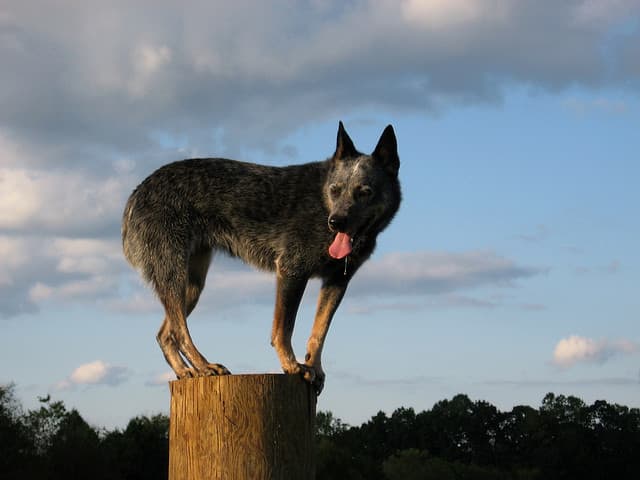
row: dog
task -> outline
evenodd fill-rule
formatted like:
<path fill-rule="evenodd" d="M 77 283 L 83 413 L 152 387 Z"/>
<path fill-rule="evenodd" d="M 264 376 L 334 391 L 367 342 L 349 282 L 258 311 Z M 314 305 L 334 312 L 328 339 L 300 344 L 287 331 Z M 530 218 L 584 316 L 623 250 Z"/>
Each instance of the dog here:
<path fill-rule="evenodd" d="M 268 166 L 219 158 L 195 158 L 170 163 L 156 170 L 134 190 L 127 201 L 122 220 L 122 238 L 125 257 L 151 285 L 164 307 L 165 315 L 157 340 L 168 363 L 179 378 L 231 373 L 222 364 L 209 363 L 193 344 L 186 320 L 198 302 L 214 251 L 222 251 L 260 269 L 275 272 L 277 283 L 271 341 L 285 374 L 301 374 L 320 394 L 326 377 L 321 364 L 322 349 L 332 319 L 354 274 L 373 252 L 378 234 L 389 225 L 399 208 L 401 197 L 397 144 L 393 126 L 387 125 L 371 155 L 361 154 L 355 147 L 343 125 L 339 122 L 335 154 L 324 161 L 281 167 Z M 291 341 L 297 311 L 308 280 L 313 277 L 322 279 L 317 309 L 303 364 L 296 361 Z"/>

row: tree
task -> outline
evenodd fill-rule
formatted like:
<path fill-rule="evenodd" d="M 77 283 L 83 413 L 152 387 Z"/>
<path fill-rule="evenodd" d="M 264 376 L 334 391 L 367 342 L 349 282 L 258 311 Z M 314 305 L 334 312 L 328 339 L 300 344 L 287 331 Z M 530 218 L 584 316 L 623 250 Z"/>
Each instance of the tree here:
<path fill-rule="evenodd" d="M 47 469 L 49 478 L 54 479 L 66 480 L 72 478 L 89 478 L 98 480 L 104 478 L 105 469 L 100 448 L 100 439 L 98 434 L 80 415 L 78 411 L 74 409 L 67 413 L 59 424 L 56 432 L 51 439 L 51 443 L 47 455 Z"/>
<path fill-rule="evenodd" d="M 103 453 L 113 472 L 111 478 L 127 480 L 153 480 L 167 478 L 168 472 L 168 436 L 169 418 L 165 415 L 155 415 L 151 417 L 141 416 L 131 419 L 124 431 L 115 430 L 106 434 L 102 443 Z"/>
<path fill-rule="evenodd" d="M 498 429 L 499 432 L 496 444 L 496 449 L 497 463 L 502 465 L 506 464 L 509 465 L 530 467 L 535 464 L 534 457 L 542 442 L 542 435 L 540 415 L 538 410 L 528 406 L 516 406 L 509 412 L 504 414 Z"/>
<path fill-rule="evenodd" d="M 416 413 L 410 408 L 399 408 L 389 416 L 380 411 L 361 426 L 349 427 L 330 412 L 319 412 L 316 419 L 317 479 L 366 480 L 426 479 L 505 480 L 635 478 L 640 470 L 640 410 L 598 400 L 589 406 L 578 398 L 550 393 L 545 396 L 539 409 L 519 405 L 504 414 L 487 402 L 471 400 L 464 394 L 436 403 L 431 410 Z M 68 411 L 62 402 L 42 397 L 40 408 L 24 413 L 15 396 L 15 386 L 0 384 L 0 480 L 12 480 L 90 478 L 96 480 L 129 480 L 166 479 L 168 462 L 168 417 L 164 415 L 140 416 L 132 419 L 124 430 L 98 431 L 86 423 L 77 410 Z"/>
<path fill-rule="evenodd" d="M 427 450 L 433 455 L 465 463 L 477 463 L 481 465 L 492 465 L 496 464 L 495 451 L 503 415 L 492 405 L 483 401 L 472 402 L 467 395 L 459 394 L 448 400 L 444 400 L 435 404 L 431 411 L 419 415 L 417 420 L 421 426 L 420 429 L 427 440 L 422 447 Z"/>
<path fill-rule="evenodd" d="M 334 417 L 331 411 L 317 411 L 315 424 L 316 430 L 315 440 L 316 444 L 316 480 L 332 480 L 338 478 L 344 480 L 358 480 L 366 478 L 360 474 L 357 460 L 354 459 L 351 443 L 345 435 L 351 429 L 338 418 Z"/>
<path fill-rule="evenodd" d="M 35 447 L 28 430 L 22 422 L 23 412 L 15 396 L 15 384 L 0 385 L 0 471 L 3 479 L 9 480 L 18 479 L 22 480 L 30 476 L 27 472 L 34 468 L 34 462 L 36 458 Z"/>
<path fill-rule="evenodd" d="M 38 410 L 32 410 L 23 416 L 23 422 L 29 431 L 34 442 L 37 453 L 42 456 L 51 448 L 52 442 L 60 426 L 67 416 L 67 410 L 62 401 L 51 402 L 50 395 L 45 398 L 39 398 L 41 406 Z"/>
<path fill-rule="evenodd" d="M 637 475 L 639 465 L 638 456 L 640 449 L 640 410 L 614 404 L 609 404 L 605 401 L 599 399 L 592 406 L 586 407 L 585 426 L 589 436 L 593 455 L 600 459 L 597 464 L 595 472 L 599 472 L 601 477 L 620 478 L 631 478 Z"/>
<path fill-rule="evenodd" d="M 318 411 L 316 415 L 315 422 L 316 436 L 323 437 L 330 437 L 343 432 L 349 428 L 349 426 L 341 421 L 341 419 L 334 417 L 332 412 L 328 411 Z"/>
<path fill-rule="evenodd" d="M 589 478 L 593 471 L 593 459 L 591 455 L 589 438 L 585 427 L 587 415 L 584 402 L 578 398 L 573 396 L 556 395 L 549 393 L 544 397 L 540 411 L 541 426 L 540 435 L 540 446 L 537 451 L 536 463 L 541 467 L 542 473 L 555 478 Z"/>
<path fill-rule="evenodd" d="M 392 455 L 383 463 L 383 470 L 385 475 L 388 480 L 452 480 L 456 479 L 455 472 L 451 465 L 447 462 L 443 460 L 435 458 L 431 458 L 426 452 L 415 449 L 406 449 Z"/>

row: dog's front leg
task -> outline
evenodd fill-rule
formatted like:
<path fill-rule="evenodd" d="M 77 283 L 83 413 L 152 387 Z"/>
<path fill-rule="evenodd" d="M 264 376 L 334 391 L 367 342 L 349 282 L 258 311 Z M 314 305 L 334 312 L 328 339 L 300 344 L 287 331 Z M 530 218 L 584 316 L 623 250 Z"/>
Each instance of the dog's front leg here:
<path fill-rule="evenodd" d="M 300 373 L 304 370 L 304 366 L 298 363 L 292 348 L 291 340 L 298 308 L 307 283 L 307 278 L 294 277 L 288 276 L 280 271 L 277 272 L 277 285 L 274 317 L 272 331 L 271 343 L 276 351 L 284 372 L 290 374 Z"/>
<path fill-rule="evenodd" d="M 348 279 L 340 279 L 338 280 L 325 280 L 320 290 L 316 314 L 310 337 L 307 343 L 307 352 L 305 358 L 305 364 L 313 373 L 313 378 L 306 378 L 312 382 L 317 394 L 320 394 L 324 386 L 325 375 L 321 363 L 321 356 L 324 343 L 332 319 L 346 291 Z"/>

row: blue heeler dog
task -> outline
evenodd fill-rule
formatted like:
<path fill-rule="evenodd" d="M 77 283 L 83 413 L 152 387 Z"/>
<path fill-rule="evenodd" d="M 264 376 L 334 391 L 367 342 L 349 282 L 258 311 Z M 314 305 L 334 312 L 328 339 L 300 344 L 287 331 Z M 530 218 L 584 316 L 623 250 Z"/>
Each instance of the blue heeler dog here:
<path fill-rule="evenodd" d="M 284 373 L 303 375 L 320 394 L 325 378 L 321 363 L 321 352 L 330 323 L 352 277 L 373 252 L 378 234 L 389 224 L 399 208 L 401 193 L 398 177 L 399 163 L 396 139 L 392 126 L 386 126 L 372 155 L 358 152 L 340 121 L 335 154 L 325 161 L 282 167 L 266 166 L 218 158 L 187 159 L 163 166 L 148 177 L 133 191 L 125 207 L 122 225 L 124 255 L 152 286 L 165 309 L 165 319 L 156 337 L 167 361 L 179 378 L 230 373 L 223 365 L 209 362 L 195 347 L 189 333 L 186 319 L 198 302 L 214 251 L 223 251 L 261 269 L 276 272 L 277 286 L 271 344 L 275 347 Z M 315 318 L 307 348 L 304 365 L 297 362 L 291 343 L 297 310 L 307 282 L 313 276 L 322 280 Z"/>

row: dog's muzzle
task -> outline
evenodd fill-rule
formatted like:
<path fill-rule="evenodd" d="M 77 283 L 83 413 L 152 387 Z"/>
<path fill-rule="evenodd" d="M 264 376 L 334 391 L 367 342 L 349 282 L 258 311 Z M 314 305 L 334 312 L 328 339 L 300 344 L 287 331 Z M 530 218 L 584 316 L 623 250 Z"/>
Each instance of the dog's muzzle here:
<path fill-rule="evenodd" d="M 347 216 L 335 215 L 329 215 L 328 221 L 328 225 L 329 229 L 333 232 L 342 232 L 345 230 L 347 222 Z"/>

